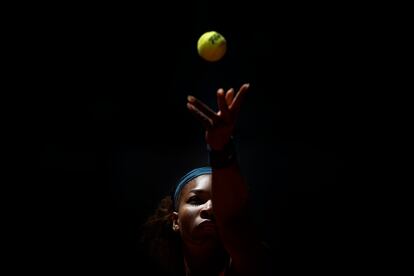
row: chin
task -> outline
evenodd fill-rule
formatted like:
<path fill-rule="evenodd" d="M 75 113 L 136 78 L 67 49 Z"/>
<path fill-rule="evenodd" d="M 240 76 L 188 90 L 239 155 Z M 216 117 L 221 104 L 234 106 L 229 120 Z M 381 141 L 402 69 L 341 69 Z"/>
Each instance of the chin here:
<path fill-rule="evenodd" d="M 198 234 L 196 239 L 194 240 L 196 243 L 201 245 L 201 244 L 215 247 L 220 245 L 221 243 L 221 242 L 217 233 L 211 232 L 203 232 L 205 233 L 200 233 Z"/>

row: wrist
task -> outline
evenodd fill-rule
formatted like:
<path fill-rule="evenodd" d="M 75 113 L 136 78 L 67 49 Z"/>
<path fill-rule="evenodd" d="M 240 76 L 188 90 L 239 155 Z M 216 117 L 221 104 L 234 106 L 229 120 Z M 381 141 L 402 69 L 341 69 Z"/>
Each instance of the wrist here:
<path fill-rule="evenodd" d="M 237 158 L 234 140 L 231 138 L 225 146 L 220 149 L 214 149 L 209 145 L 207 145 L 209 161 L 210 166 L 213 168 L 219 169 L 220 168 L 224 168 L 236 163 Z"/>

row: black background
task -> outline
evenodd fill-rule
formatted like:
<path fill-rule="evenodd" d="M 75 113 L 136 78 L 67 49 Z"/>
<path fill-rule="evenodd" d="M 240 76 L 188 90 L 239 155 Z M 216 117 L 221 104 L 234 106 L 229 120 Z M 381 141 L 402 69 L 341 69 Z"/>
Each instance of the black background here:
<path fill-rule="evenodd" d="M 179 177 L 193 167 L 205 165 L 207 160 L 202 128 L 186 109 L 186 95 L 195 95 L 216 109 L 215 96 L 216 88 L 237 88 L 247 81 L 252 86 L 245 100 L 235 133 L 241 169 L 250 186 L 258 225 L 263 237 L 272 248 L 281 267 L 291 262 L 318 267 L 328 258 L 332 226 L 329 222 L 333 215 L 322 203 L 330 190 L 345 189 L 347 155 L 351 152 L 356 133 L 349 132 L 349 104 L 358 92 L 355 85 L 361 77 L 363 62 L 356 65 L 356 57 L 360 55 L 359 38 L 365 31 L 354 32 L 357 13 L 349 13 L 348 7 L 293 4 L 289 5 L 254 3 L 232 5 L 210 0 L 202 3 L 182 4 L 111 5 L 23 7 L 16 46 L 16 67 L 25 74 L 15 85 L 23 90 L 24 105 L 16 115 L 23 117 L 25 130 L 23 139 L 30 155 L 19 175 L 31 179 L 18 189 L 23 196 L 18 200 L 25 211 L 23 228 L 18 228 L 23 245 L 18 249 L 33 257 L 33 265 L 59 272 L 84 270 L 90 272 L 112 271 L 121 274 L 137 274 L 150 265 L 144 253 L 138 249 L 139 228 Z M 203 33 L 214 29 L 224 35 L 228 43 L 228 51 L 223 59 L 215 63 L 208 63 L 199 57 L 196 50 L 197 39 Z M 321 255 L 314 253 L 321 249 L 326 251 Z"/>

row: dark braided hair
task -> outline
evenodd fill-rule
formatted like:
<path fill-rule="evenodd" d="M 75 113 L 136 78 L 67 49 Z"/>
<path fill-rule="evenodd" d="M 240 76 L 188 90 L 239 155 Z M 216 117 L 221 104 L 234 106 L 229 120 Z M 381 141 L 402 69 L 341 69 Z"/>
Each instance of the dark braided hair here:
<path fill-rule="evenodd" d="M 178 233 L 174 232 L 172 229 L 172 214 L 174 210 L 173 201 L 170 195 L 163 198 L 160 202 L 157 209 L 155 211 L 147 220 L 142 227 L 141 243 L 144 249 L 147 253 L 155 262 L 161 266 L 162 270 L 171 275 L 183 275 L 184 271 L 183 262 L 183 257 L 181 247 L 181 239 Z"/>

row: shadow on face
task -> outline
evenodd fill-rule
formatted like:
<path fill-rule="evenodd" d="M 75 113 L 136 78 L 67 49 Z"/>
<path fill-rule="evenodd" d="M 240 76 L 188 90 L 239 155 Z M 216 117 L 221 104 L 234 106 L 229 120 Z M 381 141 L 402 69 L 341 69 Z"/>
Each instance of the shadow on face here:
<path fill-rule="evenodd" d="M 184 242 L 192 244 L 204 244 L 202 243 L 216 244 L 215 240 L 218 240 L 218 233 L 214 218 L 212 201 L 211 198 L 211 175 L 201 175 L 187 183 L 181 192 L 179 200 L 178 212 L 175 212 L 173 226 L 174 231 L 179 232 Z"/>

